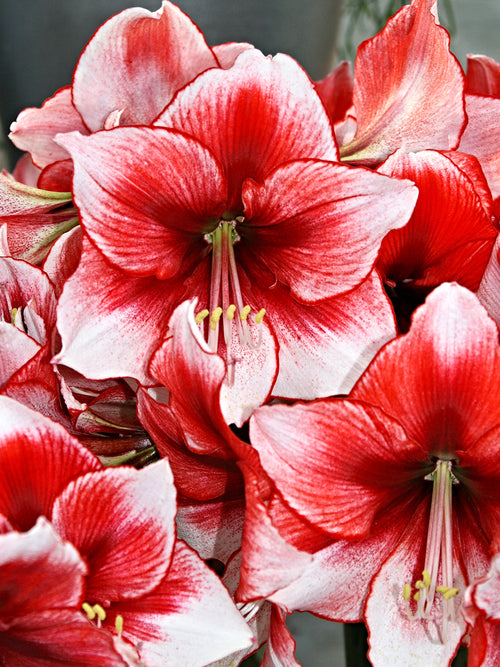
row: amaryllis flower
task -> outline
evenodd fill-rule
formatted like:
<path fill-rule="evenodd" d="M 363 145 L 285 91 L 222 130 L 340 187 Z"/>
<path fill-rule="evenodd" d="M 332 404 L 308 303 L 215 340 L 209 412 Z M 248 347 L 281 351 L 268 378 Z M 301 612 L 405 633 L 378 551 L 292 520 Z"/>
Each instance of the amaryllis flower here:
<path fill-rule="evenodd" d="M 265 406 L 256 410 L 250 421 L 250 439 L 259 455 L 264 474 L 259 479 L 256 461 L 248 461 L 248 538 L 244 536 L 241 599 L 248 600 L 264 595 L 287 609 L 310 610 L 334 620 L 354 621 L 364 618 L 369 628 L 370 658 L 374 664 L 448 665 L 467 629 L 459 610 L 467 584 L 488 570 L 489 542 L 500 524 L 499 459 L 500 401 L 497 378 L 500 367 L 500 351 L 497 328 L 472 293 L 456 284 L 445 284 L 431 293 L 423 307 L 416 311 L 409 333 L 388 343 L 377 355 L 347 399 L 322 400 L 306 404 Z M 276 554 L 288 550 L 296 575 L 279 569 Z M 283 584 L 279 591 L 275 573 L 279 572 Z"/>
<path fill-rule="evenodd" d="M 59 326 L 64 345 L 58 360 L 90 377 L 132 376 L 151 384 L 145 365 L 164 334 L 173 309 L 186 298 L 198 297 L 198 320 L 203 321 L 210 349 L 220 351 L 230 365 L 238 362 L 230 352 L 232 339 L 258 356 L 261 337 L 275 336 L 279 345 L 279 374 L 273 392 L 285 396 L 329 394 L 350 387 L 359 367 L 363 368 L 381 342 L 393 334 L 393 320 L 373 267 L 380 241 L 388 230 L 405 224 L 413 207 L 417 190 L 410 184 L 339 164 L 331 126 L 311 81 L 293 60 L 285 56 L 266 58 L 253 49 L 240 54 L 231 70 L 211 69 L 181 91 L 153 127 L 118 128 L 86 137 L 74 133 L 57 138 L 72 154 L 75 166 L 74 195 L 86 236 L 81 264 L 66 284 L 60 301 Z"/>
<path fill-rule="evenodd" d="M 12 125 L 10 137 L 17 147 L 30 153 L 35 164 L 43 170 L 38 185 L 50 189 L 70 189 L 72 171 L 70 156 L 64 148 L 54 142 L 55 134 L 75 130 L 86 133 L 117 125 L 150 124 L 168 103 L 176 91 L 205 69 L 219 66 L 219 62 L 200 31 L 178 7 L 167 0 L 163 0 L 161 8 L 154 12 L 138 7 L 126 9 L 110 19 L 96 32 L 81 55 L 74 73 L 72 85 L 61 89 L 39 109 L 33 108 L 24 110 Z"/>
<path fill-rule="evenodd" d="M 353 164 L 377 165 L 398 149 L 406 151 L 417 151 L 427 149 L 450 150 L 456 148 L 466 121 L 463 96 L 464 75 L 459 63 L 449 50 L 449 35 L 437 22 L 437 0 L 413 0 L 390 18 L 380 33 L 361 44 L 358 50 L 354 70 L 353 101 L 356 130 L 354 137 L 345 140 L 340 149 L 342 159 Z"/>
<path fill-rule="evenodd" d="M 3 663 L 15 667 L 42 667 L 48 664 L 64 666 L 68 664 L 122 666 L 126 665 L 113 646 L 113 637 L 107 632 L 88 622 L 80 610 L 87 566 L 77 551 L 71 544 L 60 539 L 45 518 L 41 517 L 29 531 L 24 533 L 13 531 L 0 535 L 0 594 L 3 602 L 0 611 L 0 649 Z"/>
<path fill-rule="evenodd" d="M 60 538 L 72 544 L 88 567 L 78 599 L 78 609 L 91 622 L 107 630 L 123 649 L 135 649 L 144 663 L 152 667 L 170 662 L 200 666 L 250 645 L 252 641 L 251 633 L 217 577 L 185 544 L 176 538 L 174 520 L 176 510 L 175 491 L 167 462 L 163 460 L 138 471 L 133 468 L 123 467 L 103 469 L 99 462 L 60 426 L 10 399 L 1 397 L 0 405 L 0 510 L 14 530 L 25 531 L 31 529 L 39 516 L 44 516 L 51 522 Z"/>

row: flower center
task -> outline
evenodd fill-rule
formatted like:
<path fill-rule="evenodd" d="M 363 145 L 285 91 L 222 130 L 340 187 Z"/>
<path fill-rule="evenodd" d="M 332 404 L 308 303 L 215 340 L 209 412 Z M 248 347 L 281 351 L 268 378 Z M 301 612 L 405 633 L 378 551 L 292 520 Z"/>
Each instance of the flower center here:
<path fill-rule="evenodd" d="M 408 619 L 429 619 L 437 593 L 440 597 L 442 605 L 442 642 L 446 641 L 448 623 L 455 620 L 454 598 L 460 591 L 453 586 L 453 554 L 452 531 L 452 485 L 458 482 L 452 472 L 452 461 L 438 460 L 435 469 L 426 479 L 432 479 L 433 487 L 428 530 L 424 569 L 422 573 L 422 579 L 417 580 L 414 585 L 416 591 L 412 597 L 417 603 L 416 613 L 412 613 L 410 609 L 410 600 L 412 596 L 412 587 L 408 582 L 404 585 L 402 594 L 406 604 Z M 437 584 L 439 574 L 441 583 Z"/>
<path fill-rule="evenodd" d="M 208 345 L 213 351 L 217 351 L 219 339 L 219 332 L 221 321 L 224 340 L 228 354 L 229 364 L 229 354 L 234 328 L 236 328 L 240 344 L 253 348 L 261 347 L 262 335 L 261 330 L 255 342 L 250 332 L 250 319 L 251 307 L 244 304 L 234 251 L 234 244 L 241 241 L 235 226 L 244 219 L 240 216 L 231 221 L 221 220 L 217 228 L 209 234 L 205 235 L 205 240 L 212 245 L 212 258 L 210 287 L 209 308 L 200 311 L 196 317 L 196 322 L 200 324 L 208 317 Z M 261 325 L 266 309 L 261 309 L 252 318 L 255 325 Z"/>

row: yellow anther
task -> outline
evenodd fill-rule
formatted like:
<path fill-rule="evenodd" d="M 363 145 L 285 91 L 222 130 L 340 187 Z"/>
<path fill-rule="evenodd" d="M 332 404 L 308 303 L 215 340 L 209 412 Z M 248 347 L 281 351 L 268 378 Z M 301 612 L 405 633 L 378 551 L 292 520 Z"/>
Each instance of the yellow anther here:
<path fill-rule="evenodd" d="M 223 312 L 221 307 L 217 307 L 212 313 L 210 319 L 210 328 L 215 331 L 216 326 L 219 321 L 221 317 Z"/>
<path fill-rule="evenodd" d="M 424 585 L 427 589 L 431 584 L 431 578 L 430 574 L 427 570 L 423 570 L 422 575 Z"/>
<path fill-rule="evenodd" d="M 12 308 L 11 313 L 11 322 L 14 326 L 15 322 L 15 321 L 18 310 L 17 308 Z"/>
<path fill-rule="evenodd" d="M 104 621 L 106 617 L 106 613 L 102 606 L 98 604 L 93 604 L 93 609 L 99 620 Z"/>
<path fill-rule="evenodd" d="M 226 313 L 226 317 L 228 320 L 232 320 L 234 319 L 234 315 L 236 310 L 236 306 L 233 304 L 232 304 L 227 308 Z"/>
<path fill-rule="evenodd" d="M 421 580 L 417 580 L 415 584 L 415 588 L 420 589 L 422 589 L 426 587 L 425 582 Z"/>
<path fill-rule="evenodd" d="M 199 324 L 209 315 L 209 313 L 208 309 L 204 309 L 198 313 L 195 317 L 195 321 L 198 325 Z"/>
<path fill-rule="evenodd" d="M 250 313 L 251 309 L 252 308 L 248 305 L 247 305 L 241 310 L 240 314 L 240 318 L 242 321 L 246 321 L 249 313 Z"/>
<path fill-rule="evenodd" d="M 96 613 L 90 604 L 86 602 L 85 601 L 82 605 L 82 609 L 84 610 L 88 617 L 91 621 L 96 617 Z"/>
<path fill-rule="evenodd" d="M 436 587 L 436 592 L 443 594 L 447 593 L 450 589 L 449 587 L 442 585 L 440 585 Z"/>
<path fill-rule="evenodd" d="M 263 307 L 256 315 L 255 318 L 255 322 L 259 325 L 262 321 L 265 315 L 266 311 Z"/>
<path fill-rule="evenodd" d="M 403 586 L 402 595 L 405 601 L 407 601 L 410 599 L 411 595 L 411 588 L 410 584 L 407 583 Z"/>
<path fill-rule="evenodd" d="M 420 597 L 420 592 L 418 591 L 414 594 L 413 599 L 416 601 L 418 601 Z"/>
<path fill-rule="evenodd" d="M 118 635 L 121 636 L 122 630 L 123 632 L 123 627 L 124 623 L 123 618 L 121 615 L 117 615 L 115 621 L 115 627 Z"/>
<path fill-rule="evenodd" d="M 443 598 L 446 600 L 449 600 L 455 596 L 459 593 L 459 589 L 457 588 L 451 588 L 443 594 Z"/>

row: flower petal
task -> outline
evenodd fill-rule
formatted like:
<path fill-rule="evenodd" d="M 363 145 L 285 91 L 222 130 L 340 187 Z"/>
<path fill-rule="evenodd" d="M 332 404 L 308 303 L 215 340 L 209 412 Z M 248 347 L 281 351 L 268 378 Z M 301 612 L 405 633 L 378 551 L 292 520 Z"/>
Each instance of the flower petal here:
<path fill-rule="evenodd" d="M 217 65 L 217 61 L 204 39 L 200 31 L 177 6 L 169 2 L 163 2 L 161 8 L 154 12 L 137 7 L 124 10 L 104 23 L 89 42 L 82 54 L 75 70 L 73 82 L 73 95 L 74 103 L 89 129 L 94 132 L 103 128 L 107 116 L 116 110 L 121 111 L 121 124 L 149 124 L 168 103 L 175 92 L 202 71 Z"/>
<path fill-rule="evenodd" d="M 54 503 L 51 520 L 61 537 L 71 542 L 85 558 L 89 568 L 85 593 L 88 599 L 102 603 L 109 600 L 128 599 L 143 595 L 156 587 L 163 578 L 170 564 L 171 554 L 175 538 L 174 519 L 176 510 L 175 493 L 171 472 L 166 461 L 160 461 L 140 470 L 125 467 L 109 469 L 81 476 L 69 484 Z"/>
<path fill-rule="evenodd" d="M 436 0 L 413 0 L 410 6 L 405 6 L 390 19 L 383 30 L 373 38 L 362 43 L 358 50 L 355 66 L 353 95 L 357 121 L 357 131 L 353 140 L 340 148 L 342 159 L 351 163 L 371 165 L 379 163 L 396 150 L 413 151 L 430 148 L 445 150 L 456 148 L 466 120 L 463 97 L 464 75 L 458 62 L 449 50 L 449 35 L 436 21 Z"/>

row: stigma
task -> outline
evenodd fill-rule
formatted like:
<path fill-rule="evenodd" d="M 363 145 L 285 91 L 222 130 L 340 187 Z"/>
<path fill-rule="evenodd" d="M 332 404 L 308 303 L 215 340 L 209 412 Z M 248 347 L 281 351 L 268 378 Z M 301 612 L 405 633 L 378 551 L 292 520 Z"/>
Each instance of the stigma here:
<path fill-rule="evenodd" d="M 454 586 L 453 577 L 452 505 L 452 485 L 458 482 L 452 472 L 452 461 L 438 460 L 434 470 L 426 479 L 432 480 L 433 486 L 424 567 L 421 578 L 414 582 L 413 586 L 409 583 L 404 584 L 402 592 L 408 618 L 412 620 L 427 620 L 431 618 L 431 612 L 435 612 L 435 605 L 439 603 L 442 621 L 441 640 L 444 644 L 448 635 L 448 625 L 455 620 L 455 598 L 460 590 Z"/>

